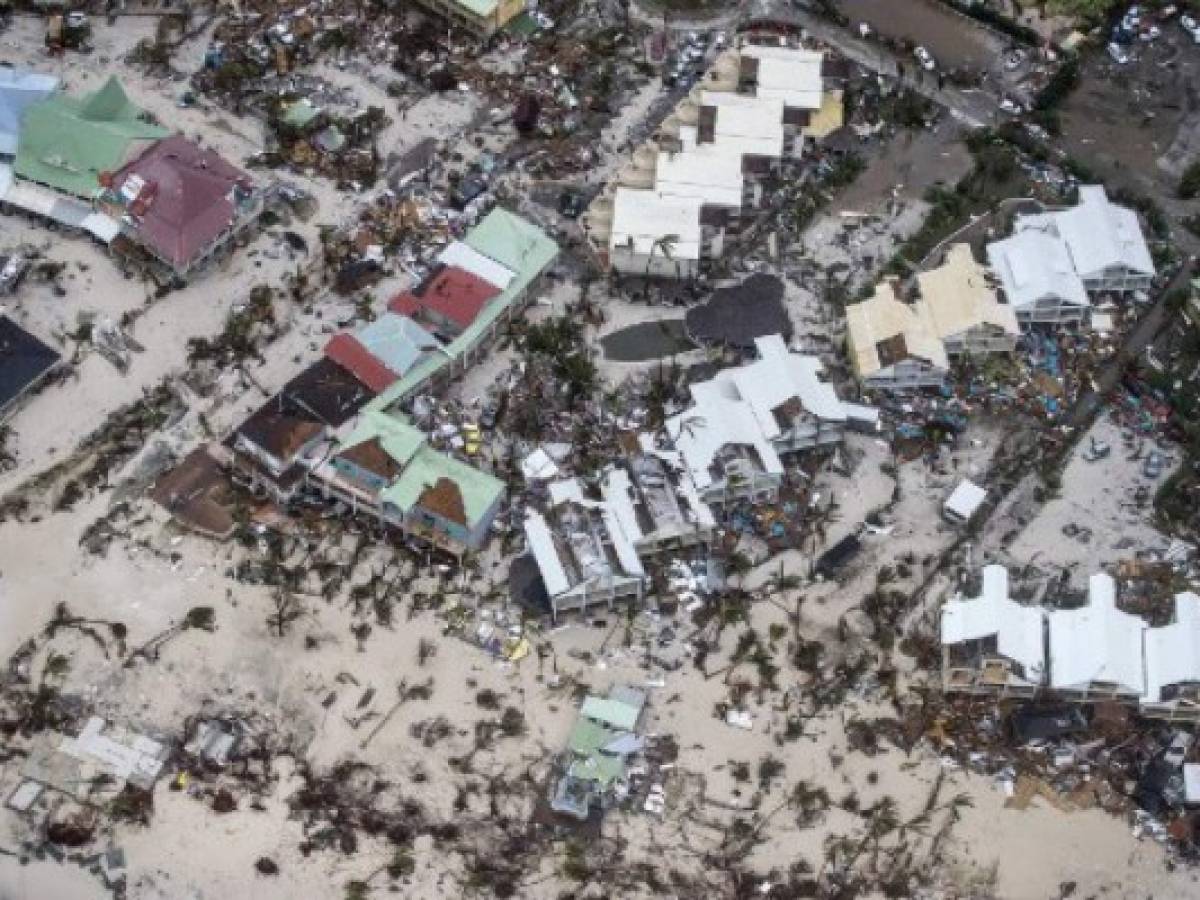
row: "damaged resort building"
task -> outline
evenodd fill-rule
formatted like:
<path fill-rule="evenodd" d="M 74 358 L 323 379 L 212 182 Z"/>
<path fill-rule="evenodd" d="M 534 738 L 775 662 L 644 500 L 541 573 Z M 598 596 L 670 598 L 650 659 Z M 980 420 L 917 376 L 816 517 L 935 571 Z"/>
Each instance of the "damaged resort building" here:
<path fill-rule="evenodd" d="M 756 361 L 720 372 L 713 379 L 690 386 L 692 404 L 666 421 L 663 433 L 632 436 L 629 464 L 610 467 L 600 479 L 598 493 L 591 497 L 578 479 L 550 484 L 548 510 L 528 509 L 525 522 L 526 539 L 547 588 L 553 615 L 594 605 L 641 599 L 649 585 L 644 559 L 708 547 L 715 533 L 720 509 L 739 502 L 771 502 L 777 498 L 786 476 L 784 457 L 841 443 L 848 427 L 871 428 L 875 420 L 872 409 L 842 402 L 815 357 L 790 351 L 778 334 L 758 339 Z"/>
<path fill-rule="evenodd" d="M 1082 703 L 1110 700 L 1135 706 L 1144 717 L 1200 722 L 1200 597 L 1190 591 L 1175 594 L 1173 622 L 1153 628 L 1142 618 L 1119 609 L 1117 583 L 1110 574 L 1092 574 L 1083 606 L 1056 608 L 1014 600 L 1006 568 L 994 564 L 983 569 L 979 597 L 953 597 L 941 609 L 941 641 L 943 653 L 943 685 L 946 692 L 1011 697 L 1047 696 Z"/>
<path fill-rule="evenodd" d="M 306 495 L 321 502 L 340 504 L 350 516 L 363 516 L 419 546 L 436 547 L 458 556 L 483 547 L 505 496 L 504 483 L 472 462 L 431 447 L 426 434 L 413 424 L 405 407 L 456 377 L 475 362 L 512 316 L 525 308 L 557 254 L 557 246 L 537 228 L 502 208 L 495 208 L 460 240 L 446 245 L 426 278 L 409 292 L 394 298 L 384 316 L 357 330 L 336 335 L 326 345 L 324 357 L 243 423 L 233 436 L 234 459 L 242 476 L 284 504 Z"/>
<path fill-rule="evenodd" d="M 843 98 L 838 76 L 825 53 L 786 44 L 759 45 L 748 41 L 719 55 L 710 70 L 660 126 L 654 139 L 637 148 L 630 162 L 592 203 L 584 216 L 584 230 L 601 267 L 630 275 L 689 279 L 703 270 L 706 261 L 721 257 L 727 238 L 737 233 L 740 223 L 761 204 L 767 179 L 787 161 L 802 157 L 806 143 L 828 135 L 843 125 Z"/>

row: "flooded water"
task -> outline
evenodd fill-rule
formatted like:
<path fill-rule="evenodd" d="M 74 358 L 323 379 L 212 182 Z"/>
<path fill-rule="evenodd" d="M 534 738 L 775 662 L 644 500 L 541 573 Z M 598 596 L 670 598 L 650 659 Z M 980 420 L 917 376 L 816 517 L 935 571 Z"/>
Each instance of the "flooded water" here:
<path fill-rule="evenodd" d="M 950 69 L 964 67 L 982 70 L 994 65 L 997 46 L 983 29 L 931 0 L 837 0 L 837 7 L 855 23 L 867 22 L 876 33 L 898 40 L 906 40 L 926 47 L 941 67 Z"/>
<path fill-rule="evenodd" d="M 619 362 L 639 362 L 663 358 L 696 349 L 686 336 L 682 319 L 667 319 L 634 325 L 616 331 L 602 338 L 601 342 L 606 359 Z"/>

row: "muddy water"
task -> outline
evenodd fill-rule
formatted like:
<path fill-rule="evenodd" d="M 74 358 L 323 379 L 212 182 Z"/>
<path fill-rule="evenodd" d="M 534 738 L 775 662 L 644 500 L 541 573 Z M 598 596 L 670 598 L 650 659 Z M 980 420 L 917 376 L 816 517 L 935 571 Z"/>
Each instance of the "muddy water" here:
<path fill-rule="evenodd" d="M 943 68 L 969 67 L 976 69 L 987 69 L 995 64 L 999 41 L 994 43 L 989 34 L 966 19 L 944 8 L 933 0 L 837 0 L 837 7 L 855 23 L 866 21 L 880 35 L 925 46 Z"/>

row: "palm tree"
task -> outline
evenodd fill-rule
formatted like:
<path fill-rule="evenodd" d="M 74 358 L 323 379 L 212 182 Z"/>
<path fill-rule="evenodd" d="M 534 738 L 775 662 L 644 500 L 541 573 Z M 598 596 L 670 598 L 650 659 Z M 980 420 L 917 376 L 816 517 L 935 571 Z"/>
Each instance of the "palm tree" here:
<path fill-rule="evenodd" d="M 648 299 L 650 272 L 656 253 L 661 253 L 662 257 L 668 261 L 672 261 L 675 248 L 679 241 L 679 234 L 665 234 L 654 240 L 651 246 L 647 261 L 645 272 L 645 295 Z"/>

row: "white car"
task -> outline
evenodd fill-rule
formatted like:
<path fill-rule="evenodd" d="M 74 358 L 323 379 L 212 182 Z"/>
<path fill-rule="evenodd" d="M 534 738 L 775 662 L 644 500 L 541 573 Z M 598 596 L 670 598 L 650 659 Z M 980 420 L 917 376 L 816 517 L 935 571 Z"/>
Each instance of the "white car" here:
<path fill-rule="evenodd" d="M 1130 60 L 1130 56 L 1120 44 L 1113 42 L 1108 45 L 1107 49 L 1109 54 L 1113 61 L 1119 65 L 1126 65 Z"/>
<path fill-rule="evenodd" d="M 937 67 L 934 59 L 930 53 L 922 46 L 917 46 L 914 51 L 915 56 L 925 71 L 932 71 Z"/>
<path fill-rule="evenodd" d="M 1006 113 L 1013 115 L 1019 114 L 1023 112 L 1021 105 L 1015 101 L 1009 98 L 1003 98 L 999 104 L 999 108 Z"/>
<path fill-rule="evenodd" d="M 865 39 L 871 36 L 872 29 L 869 23 L 863 21 L 858 23 L 858 31 L 861 38 Z"/>

